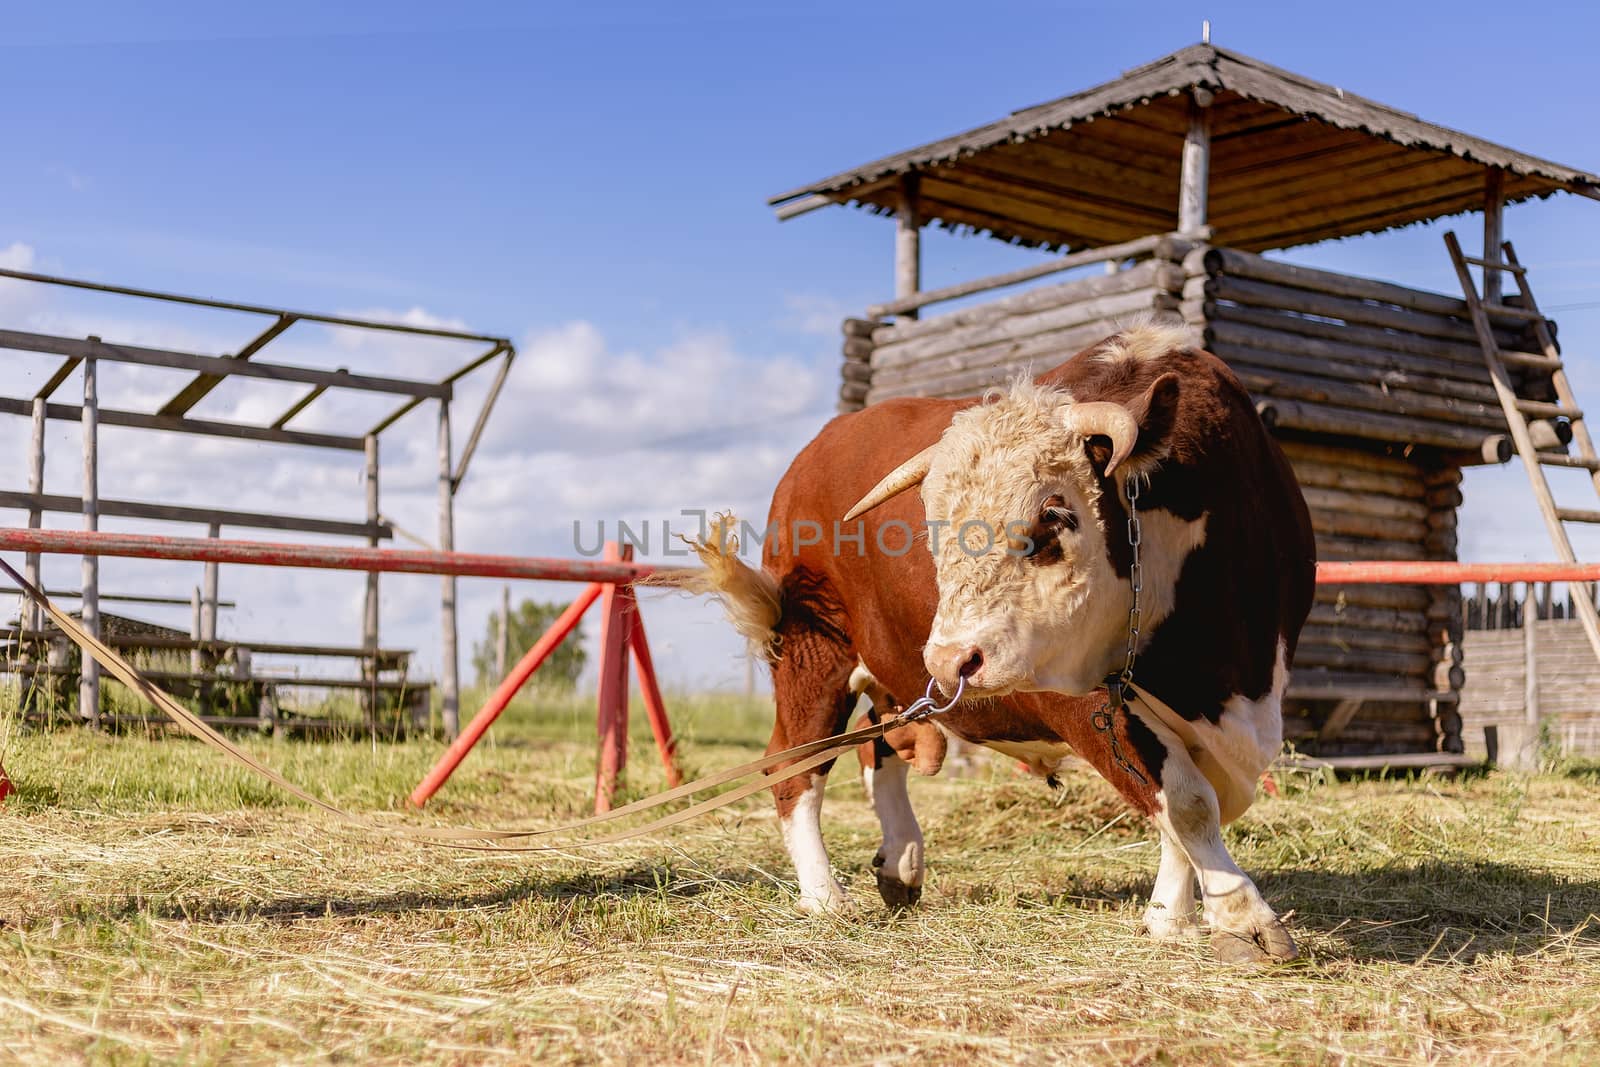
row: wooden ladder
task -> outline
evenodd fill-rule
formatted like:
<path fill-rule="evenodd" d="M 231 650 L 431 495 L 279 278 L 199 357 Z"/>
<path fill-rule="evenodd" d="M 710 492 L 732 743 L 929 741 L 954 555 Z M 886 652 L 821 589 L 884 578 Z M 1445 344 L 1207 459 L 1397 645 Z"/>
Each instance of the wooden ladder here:
<path fill-rule="evenodd" d="M 1574 396 L 1547 320 L 1538 309 L 1527 278 L 1527 269 L 1519 263 L 1510 241 L 1502 243 L 1503 262 L 1464 255 L 1453 231 L 1443 235 L 1459 279 L 1497 397 L 1500 401 L 1513 441 L 1525 467 L 1549 535 L 1562 562 L 1578 562 L 1564 523 L 1577 522 L 1600 524 L 1600 510 L 1558 507 L 1545 474 L 1545 467 L 1579 468 L 1588 471 L 1600 502 L 1600 459 Z M 1505 273 L 1514 277 L 1520 293 L 1520 305 L 1484 304 L 1468 265 Z M 1490 314 L 1532 324 L 1539 352 L 1529 352 L 1501 349 L 1494 334 Z M 1520 397 L 1515 391 L 1506 367 L 1550 372 L 1557 399 L 1555 404 Z M 1580 583 L 1574 604 L 1592 649 L 1600 659 L 1600 615 L 1595 606 L 1593 583 Z M 1530 415 L 1541 421 L 1565 417 L 1571 424 L 1571 442 L 1576 454 L 1566 453 L 1548 421 L 1529 424 Z"/>

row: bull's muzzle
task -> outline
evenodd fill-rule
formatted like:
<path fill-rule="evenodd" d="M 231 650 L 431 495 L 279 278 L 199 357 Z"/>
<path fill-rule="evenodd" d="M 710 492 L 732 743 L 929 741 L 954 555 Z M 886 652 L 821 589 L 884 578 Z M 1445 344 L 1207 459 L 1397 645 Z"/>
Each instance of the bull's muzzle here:
<path fill-rule="evenodd" d="M 955 692 L 960 679 L 965 678 L 970 687 L 982 688 L 986 654 L 980 646 L 968 643 L 949 644 L 929 644 L 924 650 L 924 661 L 928 672 L 947 696 Z"/>

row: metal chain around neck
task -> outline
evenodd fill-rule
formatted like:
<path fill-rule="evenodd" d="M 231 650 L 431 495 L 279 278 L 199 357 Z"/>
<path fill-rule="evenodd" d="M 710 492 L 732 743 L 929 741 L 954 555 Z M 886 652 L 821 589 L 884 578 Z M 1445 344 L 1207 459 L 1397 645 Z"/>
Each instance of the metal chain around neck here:
<path fill-rule="evenodd" d="M 1115 732 L 1115 718 L 1126 706 L 1125 688 L 1131 684 L 1136 661 L 1141 630 L 1142 563 L 1141 553 L 1142 529 L 1137 508 L 1139 493 L 1138 475 L 1126 481 L 1128 504 L 1127 535 L 1132 554 L 1130 569 L 1131 604 L 1129 612 L 1127 648 L 1122 669 L 1106 677 L 1107 700 L 1105 704 L 1091 716 L 1091 723 L 1095 730 L 1107 734 L 1111 758 L 1123 772 L 1142 783 L 1148 783 L 1146 776 L 1126 754 Z"/>
<path fill-rule="evenodd" d="M 1124 685 L 1131 683 L 1137 656 L 1141 627 L 1142 562 L 1141 556 L 1142 528 L 1137 506 L 1139 494 L 1139 480 L 1137 475 L 1128 479 L 1126 486 L 1128 501 L 1127 536 L 1131 551 L 1130 575 L 1131 597 L 1128 626 L 1128 639 L 1124 664 L 1117 678 Z"/>

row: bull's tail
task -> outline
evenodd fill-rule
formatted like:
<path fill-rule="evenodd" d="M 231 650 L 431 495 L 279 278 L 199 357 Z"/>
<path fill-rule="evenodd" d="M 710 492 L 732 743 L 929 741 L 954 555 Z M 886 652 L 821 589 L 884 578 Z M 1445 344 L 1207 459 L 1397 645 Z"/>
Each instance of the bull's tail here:
<path fill-rule="evenodd" d="M 720 602 L 736 631 L 746 639 L 753 652 L 770 663 L 778 657 L 777 627 L 782 611 L 782 597 L 778 582 L 765 571 L 748 565 L 738 557 L 737 521 L 732 514 L 722 513 L 712 519 L 706 540 L 684 539 L 695 551 L 704 566 L 703 570 L 678 570 L 660 571 L 645 580 L 646 584 L 671 586 L 691 593 L 709 595 Z"/>

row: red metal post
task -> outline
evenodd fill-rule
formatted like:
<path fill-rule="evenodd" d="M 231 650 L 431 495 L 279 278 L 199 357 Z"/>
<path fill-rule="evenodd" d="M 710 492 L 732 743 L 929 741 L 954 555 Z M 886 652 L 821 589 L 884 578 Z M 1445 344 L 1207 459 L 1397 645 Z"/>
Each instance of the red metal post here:
<path fill-rule="evenodd" d="M 591 582 L 552 624 L 500 683 L 479 711 L 410 795 L 409 803 L 417 808 L 426 803 L 448 779 L 466 756 L 531 676 L 568 635 L 576 628 L 584 613 L 601 595 L 605 586 Z"/>
<path fill-rule="evenodd" d="M 6 774 L 3 765 L 0 765 L 0 802 L 3 802 L 14 790 L 14 786 Z"/>
<path fill-rule="evenodd" d="M 660 691 L 642 620 L 636 616 L 630 635 L 630 645 L 634 664 L 638 673 L 641 696 L 664 768 L 669 787 L 675 787 L 683 781 L 676 760 L 676 740 L 672 732 Z"/>
<path fill-rule="evenodd" d="M 601 598 L 602 614 L 597 689 L 597 728 L 599 741 L 595 795 L 596 814 L 610 811 L 618 777 L 625 768 L 627 739 L 629 686 L 628 655 L 629 635 L 636 616 L 636 607 L 630 586 L 607 584 Z M 631 556 L 631 546 L 620 547 L 614 542 L 607 542 L 605 550 L 606 560 L 626 559 Z"/>

